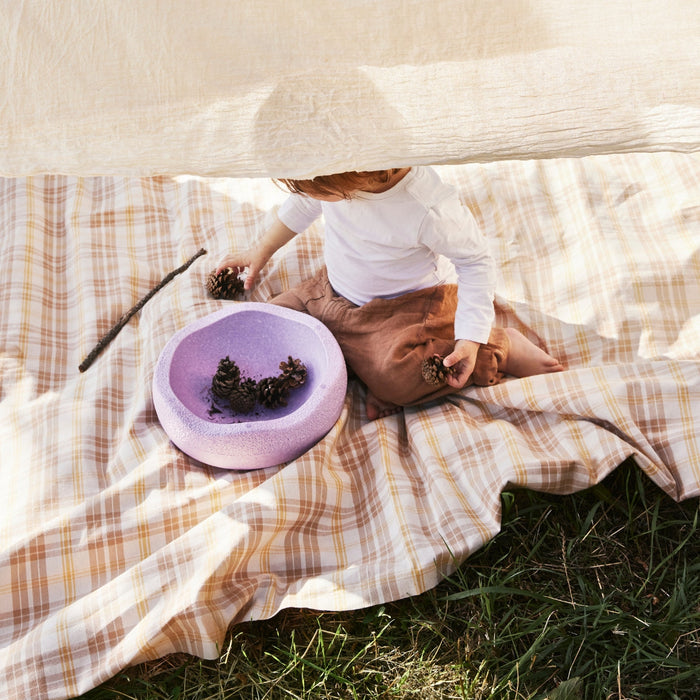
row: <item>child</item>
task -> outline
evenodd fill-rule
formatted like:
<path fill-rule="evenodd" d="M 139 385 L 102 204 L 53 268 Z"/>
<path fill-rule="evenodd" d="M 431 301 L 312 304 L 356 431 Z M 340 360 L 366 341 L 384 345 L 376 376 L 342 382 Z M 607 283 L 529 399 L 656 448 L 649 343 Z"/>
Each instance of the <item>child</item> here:
<path fill-rule="evenodd" d="M 248 267 L 245 290 L 251 289 L 264 265 L 276 251 L 323 214 L 325 222 L 325 267 L 309 280 L 273 299 L 272 303 L 307 312 L 322 321 L 336 337 L 350 368 L 367 386 L 366 413 L 371 420 L 396 412 L 401 407 L 434 399 L 473 383 L 480 385 L 496 384 L 506 374 L 520 377 L 563 370 L 561 364 L 514 329 L 493 328 L 494 262 L 470 212 L 461 205 L 455 189 L 443 183 L 433 168 L 422 166 L 387 170 L 343 173 L 306 180 L 280 180 L 292 193 L 279 209 L 276 220 L 253 249 L 224 257 L 217 271 L 230 267 L 239 272 Z M 444 357 L 443 364 L 453 369 L 445 385 L 437 387 L 426 382 L 420 373 L 423 360 L 436 354 Z"/>

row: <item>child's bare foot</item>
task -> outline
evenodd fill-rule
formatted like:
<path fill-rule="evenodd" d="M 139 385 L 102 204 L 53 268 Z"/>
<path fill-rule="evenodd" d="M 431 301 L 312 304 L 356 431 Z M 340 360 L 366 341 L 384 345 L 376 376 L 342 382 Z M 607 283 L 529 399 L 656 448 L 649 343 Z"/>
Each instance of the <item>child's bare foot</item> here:
<path fill-rule="evenodd" d="M 366 396 L 366 412 L 369 420 L 373 420 L 395 414 L 401 411 L 401 407 L 395 404 L 379 400 L 369 389 Z"/>
<path fill-rule="evenodd" d="M 564 369 L 560 362 L 533 343 L 517 330 L 512 328 L 506 328 L 505 330 L 510 340 L 510 349 L 504 369 L 506 373 L 516 377 L 522 377 L 553 372 L 558 372 Z"/>

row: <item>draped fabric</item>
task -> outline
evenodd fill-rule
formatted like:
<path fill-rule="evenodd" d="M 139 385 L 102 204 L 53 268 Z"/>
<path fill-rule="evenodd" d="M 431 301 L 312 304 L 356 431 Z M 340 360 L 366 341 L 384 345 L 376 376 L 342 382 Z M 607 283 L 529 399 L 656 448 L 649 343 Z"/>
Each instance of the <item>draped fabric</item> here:
<path fill-rule="evenodd" d="M 79 175 L 305 176 L 342 171 L 411 165 L 659 150 L 696 151 L 700 146 L 700 4 L 695 0 L 592 0 L 585 2 L 554 0 L 445 0 L 437 4 L 416 0 L 312 0 L 243 2 L 168 0 L 71 0 L 0 0 L 0 174 L 16 176 L 48 172 Z"/>
<path fill-rule="evenodd" d="M 215 658 L 231 622 L 269 617 L 283 607 L 349 610 L 428 590 L 500 529 L 500 491 L 512 485 L 565 494 L 594 485 L 629 456 L 673 499 L 700 495 L 700 156 L 662 153 L 446 166 L 439 169 L 474 213 L 498 262 L 497 323 L 518 328 L 567 364 L 563 373 L 507 381 L 490 389 L 470 387 L 455 396 L 372 422 L 366 420 L 363 388 L 352 379 L 339 420 L 326 437 L 296 461 L 257 471 L 229 471 L 209 467 L 184 456 L 168 439 L 153 409 L 151 382 L 159 353 L 172 335 L 192 321 L 235 302 L 211 299 L 204 285 L 222 253 L 247 246 L 263 232 L 284 195 L 269 180 L 43 176 L 0 179 L 0 485 L 0 697 L 65 699 L 80 694 L 129 665 L 178 651 Z M 322 222 L 274 256 L 251 300 L 264 301 L 313 273 L 322 263 Z M 83 374 L 77 368 L 99 338 L 142 296 L 202 247 L 209 251 L 152 297 Z"/>

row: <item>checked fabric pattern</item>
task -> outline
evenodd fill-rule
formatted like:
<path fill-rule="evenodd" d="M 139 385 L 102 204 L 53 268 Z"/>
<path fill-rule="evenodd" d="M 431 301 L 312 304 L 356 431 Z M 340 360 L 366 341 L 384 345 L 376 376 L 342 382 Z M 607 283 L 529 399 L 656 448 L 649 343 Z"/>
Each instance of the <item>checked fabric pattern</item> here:
<path fill-rule="evenodd" d="M 501 490 L 512 485 L 565 494 L 595 484 L 629 456 L 673 499 L 697 498 L 700 488 L 700 157 L 659 153 L 441 167 L 443 177 L 455 185 L 481 225 L 498 262 L 497 322 L 519 328 L 566 363 L 566 372 L 478 388 L 374 422 L 365 418 L 362 386 L 351 380 L 343 410 L 331 432 L 298 461 L 259 471 L 225 471 L 194 462 L 171 445 L 154 412 L 150 385 L 159 353 L 169 338 L 188 323 L 233 302 L 211 299 L 205 290 L 205 278 L 228 249 L 247 247 L 265 229 L 284 194 L 263 180 L 41 176 L 0 180 L 0 674 L 0 697 L 69 698 L 86 691 L 129 665 L 179 651 L 214 658 L 231 622 L 269 617 L 287 606 L 334 610 L 357 608 L 426 591 L 499 531 Z M 275 255 L 250 300 L 264 301 L 319 269 L 322 253 L 322 222 Z M 203 246 L 209 252 L 155 295 L 83 374 L 77 367 L 101 336 L 146 292 Z"/>

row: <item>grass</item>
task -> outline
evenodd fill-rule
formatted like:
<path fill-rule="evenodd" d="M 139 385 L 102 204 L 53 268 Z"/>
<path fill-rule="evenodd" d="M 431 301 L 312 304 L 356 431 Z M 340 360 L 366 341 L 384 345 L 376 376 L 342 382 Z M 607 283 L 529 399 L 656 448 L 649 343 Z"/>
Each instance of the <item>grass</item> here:
<path fill-rule="evenodd" d="M 598 486 L 572 496 L 558 497 L 521 491 L 503 494 L 503 531 L 435 589 L 416 597 L 359 611 L 338 614 L 286 609 L 272 619 L 232 627 L 219 660 L 207 661 L 179 655 L 129 669 L 102 686 L 82 696 L 83 700 L 130 699 L 137 700 L 211 700 L 415 698 L 421 700 L 460 698 L 467 700 L 506 699 L 595 700 L 606 699 L 690 699 L 700 698 L 700 504 L 697 498 L 678 504 L 655 487 L 629 460 Z"/>

